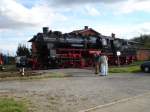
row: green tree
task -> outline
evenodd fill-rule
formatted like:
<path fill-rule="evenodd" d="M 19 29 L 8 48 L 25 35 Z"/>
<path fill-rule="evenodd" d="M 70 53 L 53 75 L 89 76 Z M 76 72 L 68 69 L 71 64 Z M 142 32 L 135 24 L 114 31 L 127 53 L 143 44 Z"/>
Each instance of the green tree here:
<path fill-rule="evenodd" d="M 29 49 L 23 44 L 19 44 L 16 52 L 17 56 L 23 56 L 30 57 L 31 55 L 31 53 Z"/>
<path fill-rule="evenodd" d="M 136 37 L 131 40 L 141 43 L 139 47 L 146 48 L 150 48 L 150 35 L 141 35 L 140 37 Z"/>

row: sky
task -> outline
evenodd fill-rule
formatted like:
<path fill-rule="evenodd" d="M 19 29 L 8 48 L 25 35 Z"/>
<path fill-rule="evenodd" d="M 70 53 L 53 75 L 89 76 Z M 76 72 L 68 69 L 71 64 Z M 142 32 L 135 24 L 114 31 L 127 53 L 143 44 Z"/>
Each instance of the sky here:
<path fill-rule="evenodd" d="M 49 27 L 49 29 L 54 30 L 62 31 L 63 33 L 73 31 L 71 30 L 83 29 L 85 25 L 94 29 L 104 35 L 109 35 L 110 37 L 111 33 L 115 33 L 118 38 L 128 39 L 139 36 L 143 34 L 150 34 L 150 0 L 1 0 L 0 3 L 0 52 L 7 53 L 11 55 L 15 55 L 16 50 L 19 43 L 22 44 L 26 44 L 30 48 L 30 43 L 26 42 L 38 32 L 42 32 L 42 27 Z"/>

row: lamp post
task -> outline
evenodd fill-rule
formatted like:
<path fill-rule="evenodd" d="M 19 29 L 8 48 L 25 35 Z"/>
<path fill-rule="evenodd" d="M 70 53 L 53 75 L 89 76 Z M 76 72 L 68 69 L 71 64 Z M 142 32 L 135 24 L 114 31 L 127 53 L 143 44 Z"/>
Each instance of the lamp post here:
<path fill-rule="evenodd" d="M 120 58 L 121 52 L 119 51 L 117 51 L 117 53 L 118 65 L 120 68 Z"/>

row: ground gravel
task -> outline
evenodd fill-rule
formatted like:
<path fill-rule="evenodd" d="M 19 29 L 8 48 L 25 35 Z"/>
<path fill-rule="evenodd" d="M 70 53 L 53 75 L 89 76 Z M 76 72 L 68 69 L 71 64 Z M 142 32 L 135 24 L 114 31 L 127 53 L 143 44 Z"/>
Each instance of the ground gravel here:
<path fill-rule="evenodd" d="M 26 80 L 16 81 L 18 80 L 12 81 L 1 81 L 0 84 L 0 95 L 3 96 L 10 96 L 18 98 L 25 98 L 30 100 L 30 106 L 29 110 L 32 112 L 75 112 L 102 104 L 106 104 L 111 102 L 125 98 L 131 97 L 148 92 L 150 91 L 150 75 L 141 73 L 135 74 L 109 74 L 109 76 L 103 77 L 97 76 L 95 75 L 93 70 L 81 69 L 62 69 L 58 70 L 48 70 L 43 72 L 51 72 L 63 73 L 71 75 L 73 77 L 57 78 L 52 78 L 37 80 Z M 42 73 L 43 71 L 37 71 Z"/>

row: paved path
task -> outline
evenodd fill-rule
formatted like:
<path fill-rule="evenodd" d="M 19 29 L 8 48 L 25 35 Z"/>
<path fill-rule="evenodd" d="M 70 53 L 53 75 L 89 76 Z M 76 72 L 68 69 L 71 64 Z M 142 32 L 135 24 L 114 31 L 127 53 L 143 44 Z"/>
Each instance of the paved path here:
<path fill-rule="evenodd" d="M 82 111 L 80 112 L 150 112 L 150 93 L 142 95 L 141 95 L 131 98 L 124 99 L 116 102 L 108 103 L 110 104 L 101 105 L 97 106 L 97 107 Z"/>

